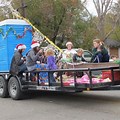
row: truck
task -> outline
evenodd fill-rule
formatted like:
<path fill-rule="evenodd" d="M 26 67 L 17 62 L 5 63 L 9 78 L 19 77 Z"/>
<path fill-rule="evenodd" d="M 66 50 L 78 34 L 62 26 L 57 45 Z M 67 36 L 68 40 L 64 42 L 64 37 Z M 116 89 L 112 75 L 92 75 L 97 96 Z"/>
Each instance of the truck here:
<path fill-rule="evenodd" d="M 29 49 L 30 49 L 30 45 L 32 41 L 32 27 L 27 23 L 23 20 L 15 19 L 10 19 L 0 22 L 0 72 L 0 97 L 3 98 L 10 96 L 13 100 L 17 100 L 22 99 L 25 93 L 29 91 L 46 91 L 67 92 L 82 92 L 86 90 L 88 91 L 99 90 L 119 90 L 120 88 L 120 68 L 119 64 L 111 63 L 110 62 L 106 63 L 65 63 L 65 67 L 60 69 L 52 70 L 38 70 L 34 71 L 34 72 L 36 76 L 36 80 L 34 81 L 30 78 L 31 72 L 27 71 L 23 72 L 24 75 L 21 79 L 19 76 L 15 75 L 11 75 L 9 72 L 11 60 L 13 55 L 15 51 L 14 49 L 16 45 L 21 43 L 26 44 L 27 48 L 24 54 L 26 54 Z M 41 82 L 40 72 L 41 73 L 43 72 L 47 72 L 48 74 L 48 82 Z M 49 77 L 51 72 L 58 75 L 58 77 L 55 77 L 55 82 L 51 82 L 50 77 Z"/>

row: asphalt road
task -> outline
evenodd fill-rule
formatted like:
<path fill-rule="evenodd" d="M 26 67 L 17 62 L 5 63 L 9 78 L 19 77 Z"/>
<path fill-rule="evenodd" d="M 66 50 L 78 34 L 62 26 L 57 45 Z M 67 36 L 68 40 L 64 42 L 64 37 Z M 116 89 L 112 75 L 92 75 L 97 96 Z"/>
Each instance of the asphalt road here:
<path fill-rule="evenodd" d="M 93 92 L 89 91 L 91 92 L 85 92 L 77 94 L 59 93 L 49 92 L 35 93 L 29 93 L 29 95 L 23 100 L 15 101 L 10 98 L 0 98 L 0 120 L 120 120 L 120 91 L 97 91 Z"/>

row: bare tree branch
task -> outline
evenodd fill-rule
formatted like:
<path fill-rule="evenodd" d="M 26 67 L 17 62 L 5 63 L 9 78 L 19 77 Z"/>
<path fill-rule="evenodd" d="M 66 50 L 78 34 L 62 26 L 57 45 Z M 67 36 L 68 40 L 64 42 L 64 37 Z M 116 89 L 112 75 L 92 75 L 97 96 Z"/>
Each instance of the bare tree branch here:
<path fill-rule="evenodd" d="M 98 16 L 99 18 L 100 14 L 100 7 L 99 0 L 96 2 L 96 0 L 93 0 L 94 5 L 96 9 Z"/>
<path fill-rule="evenodd" d="M 88 1 L 86 0 L 85 0 L 81 3 L 84 4 Z"/>
<path fill-rule="evenodd" d="M 84 5 L 83 3 L 82 6 L 86 11 L 90 17 L 91 20 L 93 20 L 93 16 L 92 15 L 89 11 Z M 95 21 L 92 21 L 95 25 L 98 30 L 98 27 Z"/>
<path fill-rule="evenodd" d="M 108 38 L 114 31 L 116 27 L 117 23 L 119 20 L 119 19 L 118 17 L 113 25 L 112 29 L 106 34 L 104 40 Z"/>
<path fill-rule="evenodd" d="M 99 37 L 102 39 L 106 38 L 106 36 L 109 36 L 114 30 L 116 26 L 116 22 L 117 23 L 116 21 L 113 26 L 114 26 L 112 30 L 109 30 L 111 31 L 107 33 L 109 34 L 105 34 L 105 22 L 106 16 L 108 12 L 112 7 L 113 0 L 93 0 L 94 5 L 97 12 L 98 20 L 97 24 L 97 28 L 99 32 Z"/>
<path fill-rule="evenodd" d="M 118 22 L 119 22 L 120 18 L 120 14 L 119 9 L 120 9 L 120 5 L 119 2 L 117 7 L 118 13 L 114 16 L 116 16 L 115 19 L 112 20 L 116 22 L 113 23 L 112 29 L 106 34 L 104 39 L 107 39 L 114 31 L 116 27 Z M 113 2 L 113 0 L 110 1 Z M 111 5 L 112 7 L 112 2 Z"/>
<path fill-rule="evenodd" d="M 106 4 L 105 5 L 104 15 L 106 15 L 109 9 L 111 9 L 112 1 L 114 0 L 107 0 Z"/>

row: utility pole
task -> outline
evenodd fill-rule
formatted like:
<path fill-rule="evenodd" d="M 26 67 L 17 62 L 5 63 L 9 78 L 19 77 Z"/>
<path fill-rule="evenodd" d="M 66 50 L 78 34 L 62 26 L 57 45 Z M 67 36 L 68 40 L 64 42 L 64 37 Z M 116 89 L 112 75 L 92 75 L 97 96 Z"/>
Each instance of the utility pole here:
<path fill-rule="evenodd" d="M 21 0 L 21 2 L 22 14 L 23 17 L 26 17 L 26 13 L 25 8 L 27 7 L 24 2 L 24 0 Z"/>

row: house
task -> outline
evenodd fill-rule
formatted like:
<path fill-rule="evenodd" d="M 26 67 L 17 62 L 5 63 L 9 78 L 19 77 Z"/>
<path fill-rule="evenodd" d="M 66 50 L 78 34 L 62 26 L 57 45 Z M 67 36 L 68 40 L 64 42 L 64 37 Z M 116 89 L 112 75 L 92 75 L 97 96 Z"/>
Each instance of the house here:
<path fill-rule="evenodd" d="M 114 55 L 118 57 L 119 59 L 120 57 L 120 41 L 110 39 L 106 39 L 104 42 L 108 49 L 110 56 Z"/>

